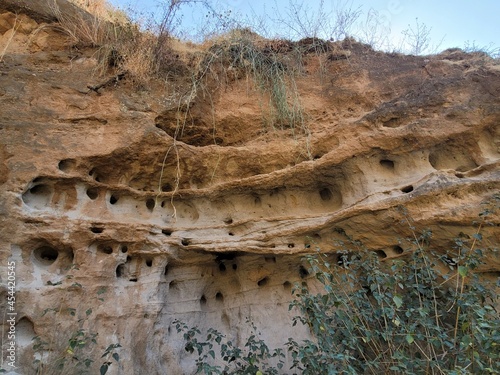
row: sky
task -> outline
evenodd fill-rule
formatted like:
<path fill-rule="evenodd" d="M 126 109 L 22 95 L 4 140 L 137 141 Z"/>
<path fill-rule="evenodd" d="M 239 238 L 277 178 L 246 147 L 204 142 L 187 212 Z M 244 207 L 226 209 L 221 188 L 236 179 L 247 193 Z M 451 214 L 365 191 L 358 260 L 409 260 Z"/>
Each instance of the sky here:
<path fill-rule="evenodd" d="M 454 47 L 462 48 L 473 45 L 491 50 L 500 49 L 500 1 L 496 0 L 374 0 L 369 1 L 351 0 L 323 0 L 325 13 L 329 15 L 328 19 L 334 19 L 333 7 L 339 6 L 353 10 L 360 9 L 363 13 L 359 18 L 359 23 L 355 32 L 359 34 L 359 30 L 376 30 L 364 34 L 376 34 L 380 49 L 396 49 L 403 46 L 408 50 L 416 46 L 411 36 L 416 34 L 419 25 L 422 34 L 428 32 L 429 44 L 425 52 L 435 52 Z M 302 5 L 302 11 L 306 11 L 307 15 L 301 14 L 300 21 L 317 20 L 317 9 L 322 0 L 210 0 L 218 10 L 226 10 L 224 14 L 227 19 L 237 17 L 238 19 L 251 18 L 255 23 L 257 19 L 267 19 L 265 29 L 270 37 L 280 34 L 284 27 L 272 22 L 277 19 L 287 19 L 293 12 L 291 4 Z M 184 30 L 183 36 L 193 39 L 211 19 L 206 8 L 184 6 L 182 14 L 182 23 L 179 28 Z M 134 14 L 143 14 L 143 18 L 154 14 L 158 16 L 161 12 L 161 4 L 170 0 L 107 0 L 113 5 L 123 9 L 132 9 Z M 370 28 L 361 25 L 366 25 L 368 13 L 372 16 L 369 22 Z M 289 35 L 291 39 L 298 39 L 301 35 Z M 298 24 L 289 19 L 290 25 Z M 403 33 L 406 29 L 406 39 Z"/>

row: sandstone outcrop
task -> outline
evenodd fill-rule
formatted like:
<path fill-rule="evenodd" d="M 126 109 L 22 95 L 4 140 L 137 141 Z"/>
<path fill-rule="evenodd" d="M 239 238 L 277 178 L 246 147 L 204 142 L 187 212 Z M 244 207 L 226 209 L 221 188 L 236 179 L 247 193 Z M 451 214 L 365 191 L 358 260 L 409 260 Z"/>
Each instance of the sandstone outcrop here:
<path fill-rule="evenodd" d="M 66 35 L 55 27 L 41 27 L 52 20 L 35 10 L 24 12 L 0 1 L 0 261 L 3 268 L 9 260 L 16 261 L 19 363 L 25 374 L 32 373 L 34 335 L 63 345 L 71 328 L 91 307 L 93 320 L 85 320 L 86 328 L 98 332 L 99 351 L 111 343 L 120 343 L 121 362 L 110 367 L 110 374 L 187 373 L 193 369 L 193 357 L 183 351 L 182 341 L 171 325 L 176 318 L 201 328 L 216 327 L 239 343 L 249 333 L 244 321 L 251 318 L 271 347 L 282 345 L 290 335 L 289 303 L 293 284 L 310 276 L 300 257 L 317 249 L 335 256 L 344 247 L 356 252 L 351 242 L 356 240 L 385 259 L 404 257 L 412 248 L 412 231 L 432 230 L 432 247 L 444 257 L 453 250 L 454 238 L 470 238 L 478 229 L 479 213 L 494 205 L 500 184 L 500 64 L 486 55 L 452 50 L 426 57 L 382 53 L 351 40 L 334 43 L 321 54 L 303 52 L 302 70 L 295 79 L 303 119 L 300 127 L 272 126 L 262 119 L 268 100 L 248 76 L 235 74 L 222 82 L 207 78 L 205 88 L 194 93 L 184 77 L 175 77 L 171 82 L 138 88 L 126 74 L 96 75 L 96 50 L 70 48 Z M 499 215 L 491 214 L 481 230 L 484 248 L 499 246 Z M 488 251 L 488 261 L 477 270 L 488 278 L 499 277 L 500 259 Z M 67 313 L 66 308 L 76 308 L 76 318 Z"/>

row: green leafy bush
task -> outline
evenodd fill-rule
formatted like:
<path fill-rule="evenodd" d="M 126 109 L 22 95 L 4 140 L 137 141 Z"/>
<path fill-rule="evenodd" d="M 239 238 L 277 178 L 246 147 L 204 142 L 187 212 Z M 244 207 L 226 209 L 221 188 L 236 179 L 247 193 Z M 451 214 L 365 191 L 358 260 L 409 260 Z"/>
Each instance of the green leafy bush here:
<path fill-rule="evenodd" d="M 312 293 L 306 281 L 294 289 L 295 298 L 289 309 L 297 309 L 301 313 L 294 318 L 294 327 L 299 323 L 309 326 L 312 338 L 301 343 L 290 338 L 286 344 L 290 360 L 285 362 L 284 350 L 277 349 L 272 353 L 263 341 L 252 335 L 243 349 L 236 347 L 219 332 L 210 329 L 204 341 L 200 341 L 201 333 L 197 328 L 190 328 L 176 321 L 178 331 L 183 331 L 186 351 L 198 353 L 197 372 L 207 374 L 255 374 L 280 372 L 287 362 L 294 373 L 313 374 L 500 374 L 500 320 L 496 305 L 498 297 L 493 286 L 482 283 L 473 271 L 479 266 L 484 255 L 482 250 L 477 247 L 481 240 L 480 225 L 478 232 L 467 240 L 460 238 L 455 240 L 456 247 L 446 256 L 435 254 L 429 247 L 431 232 L 425 232 L 419 237 L 415 236 L 412 249 L 392 259 L 381 259 L 376 253 L 367 251 L 345 252 L 338 257 L 319 253 L 307 257 L 311 273 L 325 289 L 320 293 Z M 219 357 L 227 364 L 223 367 L 209 365 L 209 361 Z M 271 358 L 279 358 L 278 367 L 268 365 Z"/>

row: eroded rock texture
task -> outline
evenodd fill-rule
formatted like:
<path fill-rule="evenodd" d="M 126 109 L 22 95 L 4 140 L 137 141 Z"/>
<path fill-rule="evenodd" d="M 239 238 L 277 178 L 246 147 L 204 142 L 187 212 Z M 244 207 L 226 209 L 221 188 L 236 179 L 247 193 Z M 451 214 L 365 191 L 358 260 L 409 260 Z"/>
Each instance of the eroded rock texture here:
<path fill-rule="evenodd" d="M 271 347 L 281 346 L 292 333 L 289 306 L 292 284 L 310 277 L 300 257 L 318 248 L 335 256 L 343 242 L 354 252 L 348 241 L 358 241 L 385 258 L 403 257 L 411 249 L 412 225 L 417 232 L 431 229 L 433 248 L 444 255 L 453 248 L 454 237 L 470 238 L 477 230 L 478 215 L 499 191 L 500 129 L 500 64 L 483 55 L 451 50 L 434 56 L 420 57 L 384 54 L 346 39 L 320 55 L 303 50 L 301 71 L 296 82 L 306 129 L 274 128 L 263 123 L 263 110 L 268 100 L 248 76 L 235 74 L 224 81 L 206 79 L 206 87 L 193 94 L 185 78 L 177 77 L 167 84 L 139 88 L 125 74 L 96 89 L 116 72 L 100 77 L 96 72 L 95 50 L 69 48 L 66 35 L 55 27 L 43 26 L 44 18 L 3 11 L 0 19 L 0 107 L 0 165 L 1 265 L 12 259 L 17 263 L 17 293 L 19 364 L 25 373 L 32 373 L 32 337 L 38 335 L 63 348 L 71 331 L 90 307 L 92 319 L 84 320 L 85 328 L 99 333 L 97 353 L 113 342 L 122 344 L 120 364 L 109 368 L 113 374 L 187 373 L 193 370 L 193 356 L 188 355 L 171 322 L 178 318 L 201 328 L 216 327 L 241 344 L 250 330 L 245 320 L 252 320 Z M 491 225 L 482 228 L 484 246 L 496 247 L 499 241 L 499 216 L 489 215 Z M 493 253 L 479 271 L 498 278 L 500 260 Z M 293 330 L 296 337 L 307 336 L 307 331 Z M 72 317 L 65 308 L 75 308 L 77 317 Z M 50 307 L 57 311 L 42 315 Z"/>

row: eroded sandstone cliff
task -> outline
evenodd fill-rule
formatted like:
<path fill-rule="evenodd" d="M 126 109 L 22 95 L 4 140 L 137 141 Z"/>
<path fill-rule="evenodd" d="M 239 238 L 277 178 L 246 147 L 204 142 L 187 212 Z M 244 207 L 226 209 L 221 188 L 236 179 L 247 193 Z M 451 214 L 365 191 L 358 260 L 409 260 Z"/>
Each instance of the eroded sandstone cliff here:
<path fill-rule="evenodd" d="M 229 69 L 220 81 L 207 76 L 202 89 L 194 90 L 187 77 L 177 76 L 170 81 L 139 88 L 124 72 L 96 73 L 96 48 L 75 49 L 57 26 L 41 27 L 52 21 L 36 12 L 4 6 L 0 14 L 0 167 L 1 263 L 4 268 L 9 260 L 16 262 L 18 363 L 24 373 L 33 373 L 33 337 L 38 335 L 54 345 L 64 343 L 77 321 L 91 308 L 91 319 L 84 319 L 85 328 L 98 333 L 99 353 L 110 343 L 121 343 L 120 362 L 110 367 L 110 374 L 187 373 L 193 369 L 193 357 L 184 352 L 182 340 L 171 326 L 176 318 L 201 328 L 216 327 L 239 343 L 250 332 L 245 320 L 252 319 L 270 346 L 281 346 L 290 336 L 289 302 L 293 283 L 309 277 L 300 256 L 318 249 L 335 257 L 345 244 L 358 240 L 385 259 L 404 257 L 411 249 L 412 231 L 432 230 L 432 246 L 445 257 L 456 237 L 469 238 L 478 230 L 478 216 L 499 192 L 500 128 L 500 63 L 484 55 L 451 50 L 433 56 L 419 57 L 378 52 L 351 40 L 331 44 L 319 54 L 302 48 L 300 73 L 294 79 L 301 117 L 299 128 L 266 122 L 269 99 L 249 76 Z M 481 231 L 485 248 L 499 246 L 499 217 L 491 214 Z M 490 252 L 488 262 L 477 270 L 488 277 L 499 277 L 500 259 Z M 65 309 L 76 308 L 76 318 Z M 287 59 L 287 48 L 280 52 Z"/>

